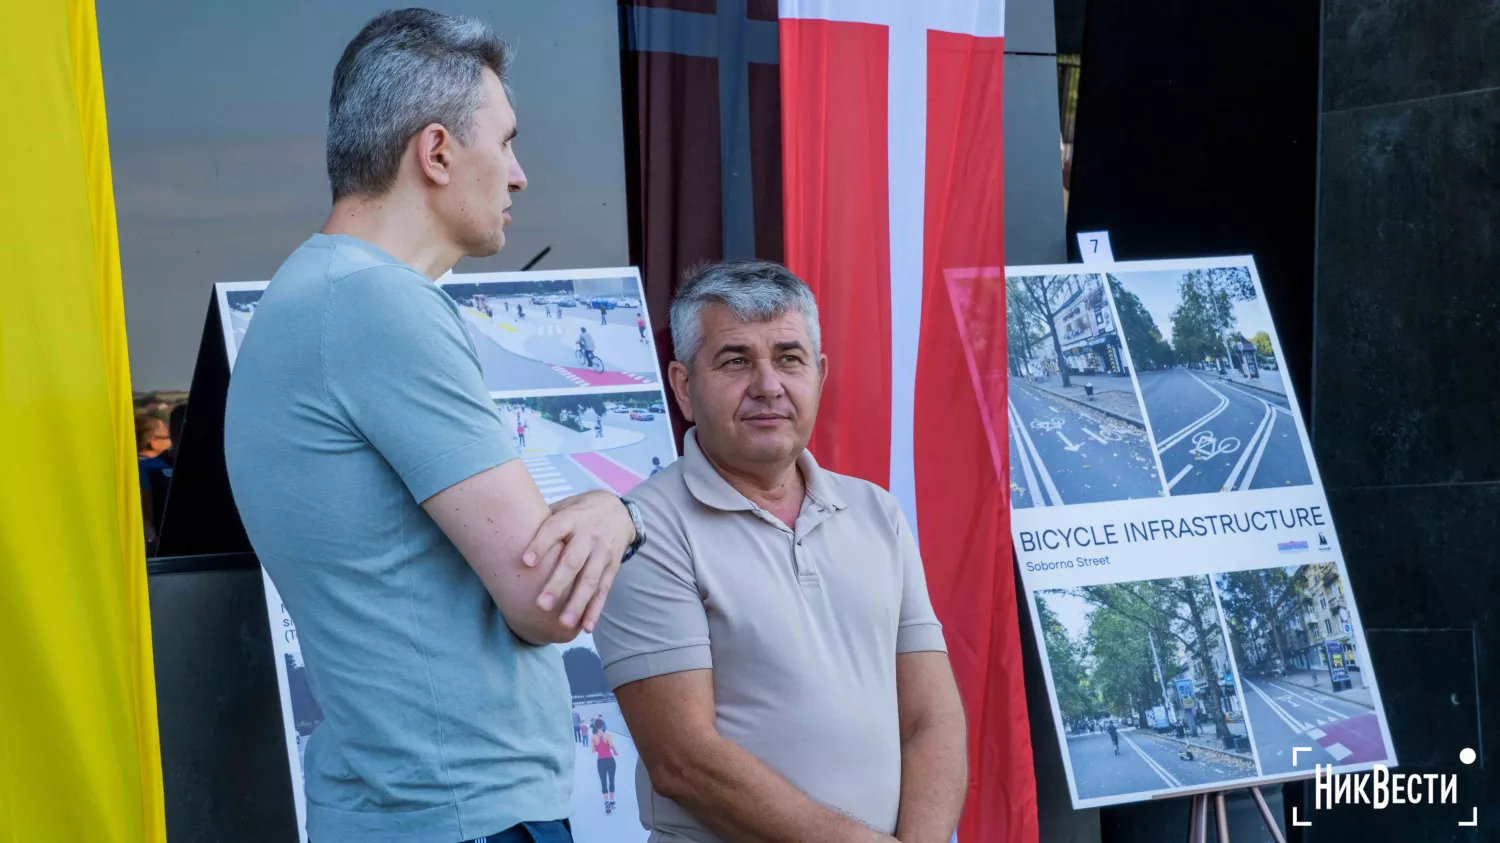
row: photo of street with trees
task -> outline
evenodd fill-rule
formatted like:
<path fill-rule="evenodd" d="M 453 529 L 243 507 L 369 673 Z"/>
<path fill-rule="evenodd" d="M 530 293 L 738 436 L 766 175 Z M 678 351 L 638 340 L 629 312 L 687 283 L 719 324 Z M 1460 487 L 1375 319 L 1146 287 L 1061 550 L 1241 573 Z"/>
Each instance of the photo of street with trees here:
<path fill-rule="evenodd" d="M 1351 608 L 1336 563 L 1326 562 L 1216 574 L 1229 634 L 1245 685 L 1245 703 L 1254 724 L 1255 749 L 1266 774 L 1306 769 L 1308 764 L 1356 764 L 1388 758 L 1371 689 L 1373 681 L 1359 652 Z M 1293 747 L 1304 747 L 1300 762 L 1294 766 Z"/>
<path fill-rule="evenodd" d="M 1118 313 L 1128 355 L 1134 366 L 1148 423 L 1170 495 L 1310 485 L 1311 472 L 1272 340 L 1274 328 L 1248 265 L 1111 273 L 1107 283 Z"/>
<path fill-rule="evenodd" d="M 1087 800 L 1222 783 L 1256 776 L 1257 769 L 1211 585 L 1206 575 L 1036 591 L 1036 606 L 1078 797 Z"/>
<path fill-rule="evenodd" d="M 1006 278 L 1007 392 L 1010 435 L 1011 504 L 1016 508 L 1149 498 L 1164 496 L 1162 481 L 1146 432 L 1143 410 L 1128 371 L 1122 343 L 1100 274 L 1013 276 Z"/>

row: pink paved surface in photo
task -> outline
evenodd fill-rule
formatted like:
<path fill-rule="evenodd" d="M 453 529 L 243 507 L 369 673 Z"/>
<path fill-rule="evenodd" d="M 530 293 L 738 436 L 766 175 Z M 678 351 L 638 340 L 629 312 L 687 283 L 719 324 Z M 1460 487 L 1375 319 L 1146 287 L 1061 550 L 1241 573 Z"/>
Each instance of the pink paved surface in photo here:
<path fill-rule="evenodd" d="M 599 453 L 591 452 L 580 452 L 571 455 L 572 459 L 606 485 L 617 494 L 626 494 L 643 480 L 641 476 Z"/>
<path fill-rule="evenodd" d="M 562 366 L 553 366 L 554 369 L 560 371 L 574 380 L 590 386 L 603 386 L 636 385 L 650 382 L 633 374 L 622 372 L 609 371 L 598 373 L 586 368 Z"/>
<path fill-rule="evenodd" d="M 1325 747 L 1335 743 L 1341 744 L 1352 753 L 1339 763 L 1350 764 L 1382 760 L 1388 756 L 1383 743 L 1378 717 L 1374 713 L 1358 715 L 1319 727 L 1326 735 L 1317 742 Z"/>

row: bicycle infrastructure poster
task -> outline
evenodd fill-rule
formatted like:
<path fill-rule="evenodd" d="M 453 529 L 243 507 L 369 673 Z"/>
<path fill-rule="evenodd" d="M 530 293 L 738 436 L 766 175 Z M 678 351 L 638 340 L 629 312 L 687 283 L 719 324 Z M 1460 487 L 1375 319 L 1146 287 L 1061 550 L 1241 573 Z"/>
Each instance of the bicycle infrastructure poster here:
<path fill-rule="evenodd" d="M 638 271 L 632 267 L 446 275 L 437 282 L 456 304 L 480 361 L 486 386 L 528 469 L 548 503 L 597 488 L 623 494 L 678 457 L 665 404 L 668 400 Z M 635 769 L 639 755 L 607 682 L 591 636 L 586 633 L 559 647 L 572 692 L 572 708 L 557 716 L 583 724 L 576 741 L 572 829 L 578 843 L 643 843 L 648 835 L 639 822 Z M 302 756 L 306 741 L 324 718 L 306 678 L 294 619 L 289 615 L 271 579 L 263 573 L 299 830 L 303 843 L 307 842 Z M 231 368 L 268 281 L 216 283 L 221 327 Z M 614 801 L 606 813 L 598 760 L 590 744 L 596 720 L 611 734 L 615 750 Z"/>
<path fill-rule="evenodd" d="M 1252 257 L 950 270 L 946 281 L 976 388 L 990 430 L 992 459 L 1009 484 L 1013 542 L 1044 663 L 1052 709 L 1074 807 L 1083 808 L 1312 776 L 1317 763 L 1350 772 L 1397 764 L 1384 709 L 1323 487 Z"/>

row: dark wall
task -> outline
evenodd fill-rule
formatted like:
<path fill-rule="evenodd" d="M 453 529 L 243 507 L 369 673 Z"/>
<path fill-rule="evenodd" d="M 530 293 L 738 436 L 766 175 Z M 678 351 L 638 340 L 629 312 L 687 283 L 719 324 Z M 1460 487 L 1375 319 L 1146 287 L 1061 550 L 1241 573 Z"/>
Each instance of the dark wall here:
<path fill-rule="evenodd" d="M 1497 671 L 1486 657 L 1500 646 L 1494 607 L 1500 604 L 1500 572 L 1493 553 L 1500 539 L 1500 451 L 1494 444 L 1500 409 L 1488 340 L 1500 314 L 1495 268 L 1500 258 L 1500 55 L 1500 9 L 1482 0 L 1324 0 L 1321 121 L 1312 434 L 1364 620 L 1403 771 L 1458 773 L 1460 806 L 1390 808 L 1377 816 L 1390 839 L 1433 841 L 1494 839 L 1493 806 L 1500 802 L 1500 777 L 1494 775 L 1500 722 L 1496 715 Z M 1359 833 L 1372 817 L 1366 808 L 1317 819 L 1308 840 L 1339 840 Z M 1466 768 L 1457 759 L 1462 747 L 1476 748 L 1480 761 Z M 1479 828 L 1458 828 L 1473 806 L 1480 806 Z"/>
<path fill-rule="evenodd" d="M 1059 38 L 1081 39 L 1081 80 L 1067 222 L 1069 260 L 1078 260 L 1077 231 L 1108 230 L 1117 260 L 1138 260 L 1242 254 L 1254 255 L 1300 403 L 1306 410 L 1311 395 L 1317 166 L 1319 13 L 1317 3 L 1304 0 L 1268 0 L 1256 3 L 1208 3 L 1180 0 L 1122 2 L 1059 0 Z M 1180 838 L 1187 824 L 1188 799 L 1102 808 L 1098 813 L 1098 839 L 1108 843 Z M 1230 793 L 1228 809 L 1234 840 L 1271 840 L 1244 790 Z M 1263 788 L 1274 812 L 1282 812 L 1281 787 Z"/>
<path fill-rule="evenodd" d="M 1070 257 L 1078 260 L 1075 232 L 1108 229 L 1117 260 L 1254 254 L 1302 407 L 1309 397 L 1316 168 L 1318 4 L 1304 0 L 1268 0 L 1252 3 L 1207 3 L 1196 0 L 1091 1 L 1086 4 L 1076 142 L 1067 225 Z"/>

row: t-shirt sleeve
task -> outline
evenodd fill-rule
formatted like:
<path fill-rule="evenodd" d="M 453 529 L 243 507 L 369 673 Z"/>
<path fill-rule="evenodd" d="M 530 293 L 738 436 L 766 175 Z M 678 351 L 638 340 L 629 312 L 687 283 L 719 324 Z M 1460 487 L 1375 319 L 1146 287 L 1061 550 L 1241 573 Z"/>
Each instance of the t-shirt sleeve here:
<path fill-rule="evenodd" d="M 895 508 L 898 549 L 902 569 L 903 585 L 896 648 L 897 653 L 936 651 L 946 652 L 946 645 L 940 624 L 932 608 L 927 587 L 924 568 L 916 542 L 903 513 L 892 499 L 891 503 Z"/>
<path fill-rule="evenodd" d="M 518 457 L 511 434 L 502 423 L 485 387 L 475 350 L 444 292 L 421 276 L 401 267 L 383 266 L 360 271 L 335 282 L 324 315 L 321 350 L 323 379 L 327 397 L 353 431 L 371 445 L 397 472 L 418 504 L 458 482 Z"/>
<path fill-rule="evenodd" d="M 648 528 L 648 538 L 634 557 L 621 566 L 593 638 L 611 688 L 660 675 L 712 667 L 708 622 L 686 539 L 679 526 L 668 519 L 664 509 L 639 500 Z"/>

